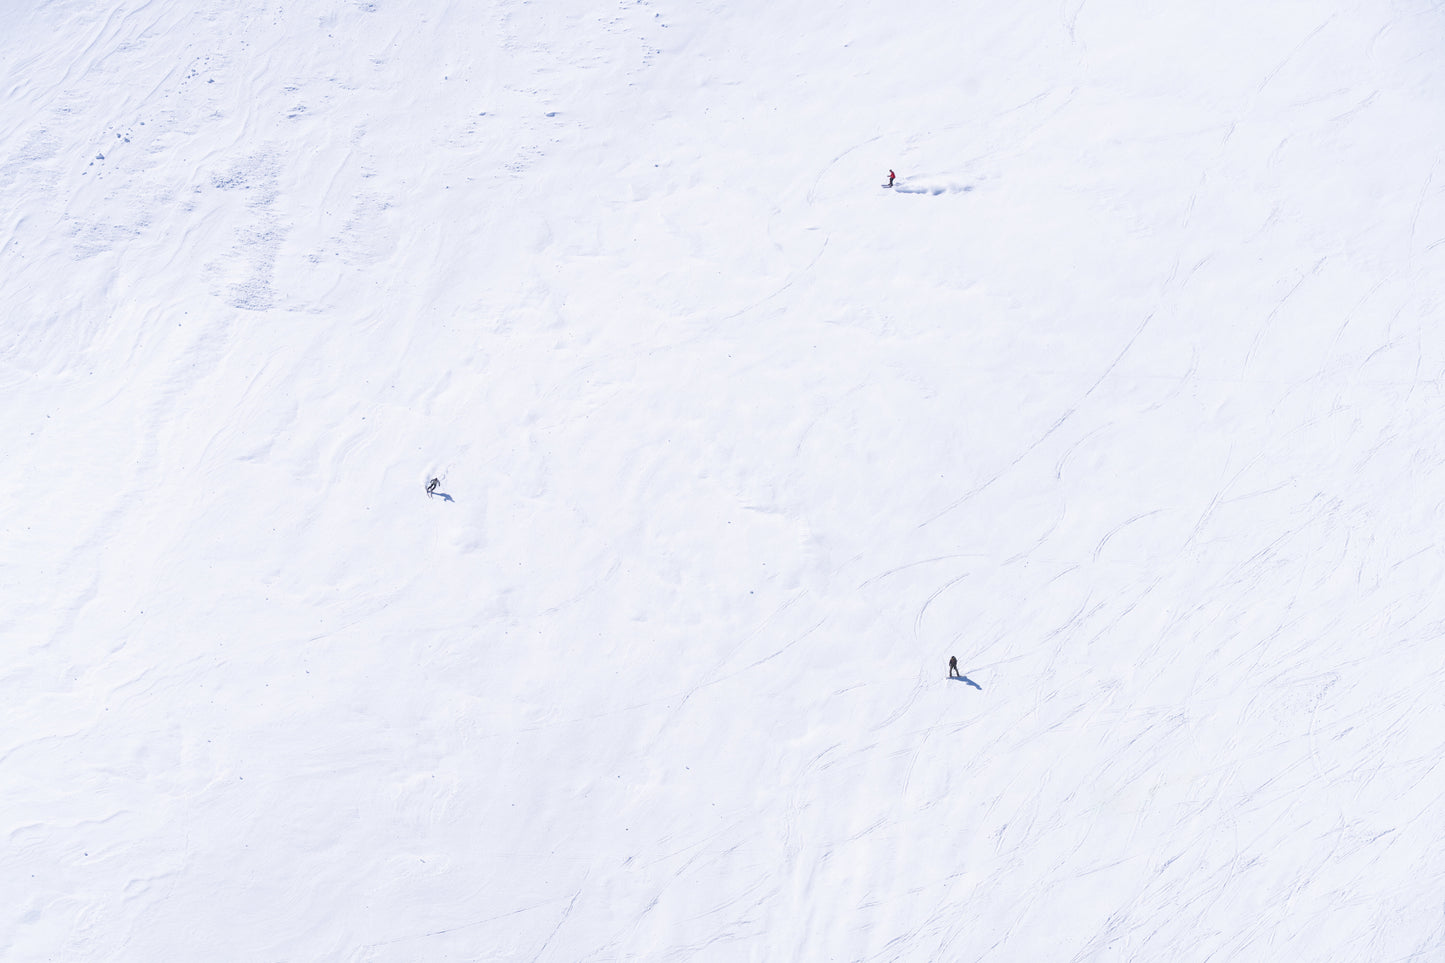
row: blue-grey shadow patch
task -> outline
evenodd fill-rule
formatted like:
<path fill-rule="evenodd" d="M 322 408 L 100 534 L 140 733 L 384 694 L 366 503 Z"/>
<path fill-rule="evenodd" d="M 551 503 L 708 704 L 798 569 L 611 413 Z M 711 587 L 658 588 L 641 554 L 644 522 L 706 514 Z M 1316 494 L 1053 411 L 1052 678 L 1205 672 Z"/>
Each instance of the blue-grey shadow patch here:
<path fill-rule="evenodd" d="M 943 181 L 915 180 L 897 181 L 894 186 L 895 191 L 907 194 L 939 195 L 971 192 L 975 187 L 970 184 L 965 184 Z"/>

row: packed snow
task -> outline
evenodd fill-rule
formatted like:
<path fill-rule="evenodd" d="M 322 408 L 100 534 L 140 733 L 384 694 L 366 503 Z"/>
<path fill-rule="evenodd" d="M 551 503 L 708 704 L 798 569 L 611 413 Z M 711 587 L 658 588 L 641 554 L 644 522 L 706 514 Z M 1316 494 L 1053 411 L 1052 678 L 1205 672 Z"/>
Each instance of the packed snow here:
<path fill-rule="evenodd" d="M 0 749 L 0 957 L 20 961 L 902 960 L 907 961 L 1388 961 L 1445 959 L 1445 326 L 1445 8 L 1429 0 L 768 4 L 757 1 L 40 0 L 11 6 L 0 39 L 0 390 L 0 623 L 5 721 Z"/>

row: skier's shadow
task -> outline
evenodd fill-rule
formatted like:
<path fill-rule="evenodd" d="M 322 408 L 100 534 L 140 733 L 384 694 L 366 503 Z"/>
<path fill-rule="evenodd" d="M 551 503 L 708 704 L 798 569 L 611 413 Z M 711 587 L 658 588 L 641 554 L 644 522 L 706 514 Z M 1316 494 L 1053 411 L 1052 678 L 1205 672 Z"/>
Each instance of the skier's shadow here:
<path fill-rule="evenodd" d="M 965 676 L 951 676 L 952 681 L 957 681 L 964 682 L 978 690 L 982 691 L 982 686 Z"/>

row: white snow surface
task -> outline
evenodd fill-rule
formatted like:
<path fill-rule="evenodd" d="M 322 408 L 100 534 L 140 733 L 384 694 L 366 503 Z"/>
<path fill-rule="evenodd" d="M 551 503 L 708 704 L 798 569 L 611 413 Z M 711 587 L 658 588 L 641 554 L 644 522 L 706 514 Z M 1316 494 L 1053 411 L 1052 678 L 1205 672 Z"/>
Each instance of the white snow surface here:
<path fill-rule="evenodd" d="M 899 960 L 1445 960 L 1445 338 L 1445 8 L 1427 0 L 1061 0 L 802 4 L 592 0 L 35 0 L 9 5 L 0 39 L 0 465 L 0 692 L 0 958 L 22 961 Z"/>

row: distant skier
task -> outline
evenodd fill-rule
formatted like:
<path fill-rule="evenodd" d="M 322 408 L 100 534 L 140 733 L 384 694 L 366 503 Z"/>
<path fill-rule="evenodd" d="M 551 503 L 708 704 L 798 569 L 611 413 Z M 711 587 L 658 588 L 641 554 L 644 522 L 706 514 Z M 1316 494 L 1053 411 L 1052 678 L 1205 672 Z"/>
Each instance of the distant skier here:
<path fill-rule="evenodd" d="M 429 498 L 434 495 L 439 485 L 439 478 L 433 477 L 428 483 L 426 487 L 426 492 Z"/>
<path fill-rule="evenodd" d="M 956 656 L 951 656 L 949 662 L 949 677 L 952 678 L 957 677 L 962 678 L 961 674 L 958 671 L 958 667 Z"/>
<path fill-rule="evenodd" d="M 893 187 L 896 175 L 895 175 L 894 171 L 890 169 L 888 175 L 888 187 Z"/>

